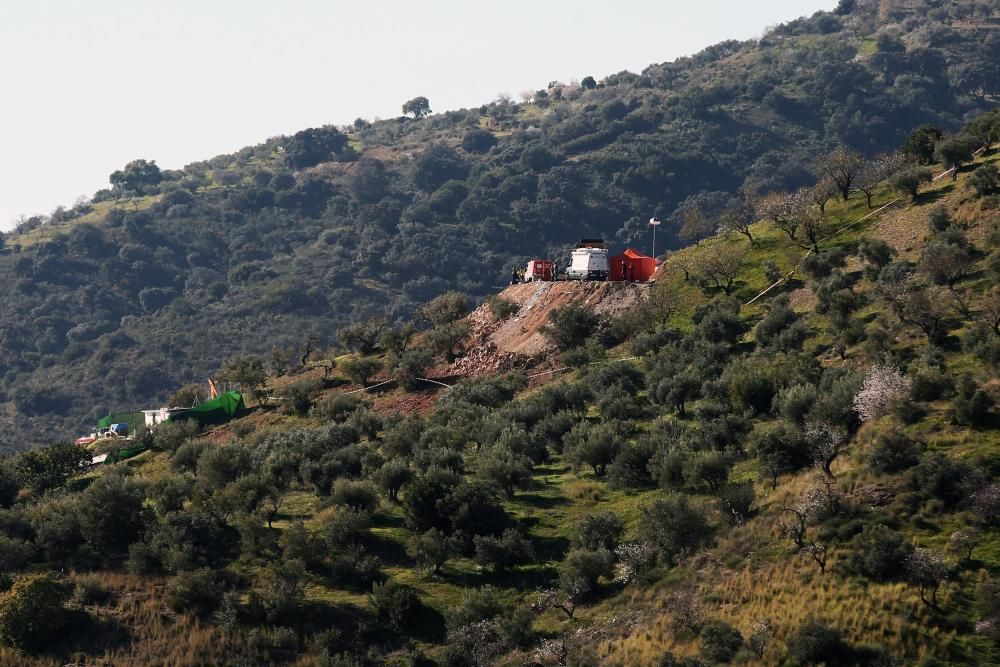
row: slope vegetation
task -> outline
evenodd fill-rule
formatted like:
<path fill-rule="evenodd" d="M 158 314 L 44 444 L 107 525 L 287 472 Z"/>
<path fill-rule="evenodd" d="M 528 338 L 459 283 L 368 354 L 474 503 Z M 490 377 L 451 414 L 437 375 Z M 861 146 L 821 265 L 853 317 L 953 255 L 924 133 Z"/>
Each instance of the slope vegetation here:
<path fill-rule="evenodd" d="M 307 369 L 267 380 L 281 400 L 207 435 L 177 424 L 162 427 L 147 439 L 152 449 L 128 462 L 73 476 L 54 450 L 23 454 L 0 465 L 0 555 L 6 573 L 0 598 L 0 643 L 0 662 L 63 665 L 67 659 L 191 664 L 216 661 L 304 664 L 778 665 L 995 664 L 1000 658 L 1000 494 L 996 481 L 1000 435 L 1000 326 L 998 154 L 987 149 L 971 164 L 902 198 L 888 184 L 873 190 L 871 206 L 859 195 L 827 204 L 813 245 L 765 221 L 751 226 L 753 242 L 732 231 L 669 255 L 646 301 L 611 310 L 639 287 L 619 285 L 522 285 L 505 290 L 512 305 L 487 326 L 487 305 L 462 322 L 453 297 L 436 300 L 422 310 L 435 327 L 402 346 L 402 329 L 391 330 L 367 356 L 405 383 L 392 359 L 421 349 L 449 326 L 490 337 L 489 327 L 523 326 L 544 303 L 553 341 L 573 341 L 581 326 L 590 334 L 559 357 L 577 369 L 529 378 L 522 373 L 488 374 L 450 385 L 395 387 L 374 370 L 359 378 L 360 355 L 341 356 L 333 369 Z M 584 303 L 608 310 L 605 320 L 563 317 Z M 441 354 L 428 373 L 441 380 L 454 370 Z M 732 281 L 716 280 L 722 256 L 737 267 Z M 422 393 L 421 408 L 400 415 L 397 406 Z M 516 336 L 495 338 L 494 344 L 533 345 Z M 50 628 L 40 642 L 30 627 Z"/>
<path fill-rule="evenodd" d="M 691 57 L 579 83 L 555 83 L 518 104 L 504 98 L 478 109 L 306 130 L 168 172 L 141 159 L 112 174 L 112 188 L 95 193 L 92 202 L 27 221 L 5 239 L 0 278 L 9 288 L 0 295 L 0 349 L 4 358 L 0 420 L 8 450 L 69 437 L 101 414 L 162 404 L 171 388 L 202 378 L 238 352 L 264 354 L 302 344 L 305 332 L 318 333 L 327 345 L 344 325 L 375 313 L 400 322 L 418 305 L 453 287 L 477 298 L 496 292 L 515 263 L 532 256 L 561 256 L 578 237 L 600 235 L 624 246 L 645 235 L 650 214 L 665 219 L 663 239 L 675 249 L 684 212 L 698 210 L 711 220 L 731 204 L 740 185 L 762 193 L 814 182 L 815 161 L 840 144 L 869 155 L 901 145 L 908 132 L 926 122 L 954 131 L 968 114 L 989 107 L 998 89 L 998 32 L 954 27 L 953 22 L 999 12 L 996 0 L 920 4 L 871 0 L 844 4 L 838 13 L 820 13 L 770 29 L 759 41 L 719 43 Z"/>

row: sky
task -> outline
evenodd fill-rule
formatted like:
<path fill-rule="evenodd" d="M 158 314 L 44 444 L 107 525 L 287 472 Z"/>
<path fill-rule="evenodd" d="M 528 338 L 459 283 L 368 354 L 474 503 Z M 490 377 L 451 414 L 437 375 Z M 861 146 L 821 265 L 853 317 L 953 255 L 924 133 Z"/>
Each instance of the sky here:
<path fill-rule="evenodd" d="M 134 158 L 154 159 L 163 168 L 176 168 L 308 127 L 398 116 L 403 102 L 420 94 L 429 98 L 433 111 L 479 106 L 503 93 L 512 95 L 591 75 L 598 79 L 621 70 L 640 71 L 648 65 L 692 54 L 721 40 L 758 37 L 766 26 L 835 7 L 837 0 L 613 0 L 506 0 L 498 3 L 449 0 L 354 2 L 323 0 L 34 0 L 0 2 L 0 231 L 11 227 L 16 216 L 50 212 L 108 185 L 108 175 Z"/>

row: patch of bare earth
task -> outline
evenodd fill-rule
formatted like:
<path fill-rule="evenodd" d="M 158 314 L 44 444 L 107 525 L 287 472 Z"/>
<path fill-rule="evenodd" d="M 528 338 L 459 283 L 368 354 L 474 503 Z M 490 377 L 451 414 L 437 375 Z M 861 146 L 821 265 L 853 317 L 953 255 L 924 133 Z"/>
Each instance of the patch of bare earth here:
<path fill-rule="evenodd" d="M 516 314 L 502 321 L 495 321 L 488 306 L 484 304 L 469 315 L 470 335 L 467 354 L 453 365 L 455 372 L 463 376 L 535 367 L 553 359 L 555 350 L 542 333 L 550 311 L 573 304 L 587 307 L 597 314 L 609 317 L 617 316 L 645 302 L 649 296 L 652 283 L 596 282 L 534 282 L 509 286 L 499 296 L 520 306 Z"/>

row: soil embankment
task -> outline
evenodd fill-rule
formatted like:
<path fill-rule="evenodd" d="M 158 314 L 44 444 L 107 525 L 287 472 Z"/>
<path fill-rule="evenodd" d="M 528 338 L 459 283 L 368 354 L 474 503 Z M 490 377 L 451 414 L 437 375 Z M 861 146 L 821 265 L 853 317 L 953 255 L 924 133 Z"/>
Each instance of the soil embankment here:
<path fill-rule="evenodd" d="M 652 283 L 598 282 L 535 282 L 510 286 L 498 295 L 519 305 L 517 313 L 499 322 L 495 321 L 488 305 L 484 304 L 469 315 L 470 335 L 466 356 L 456 362 L 455 371 L 463 375 L 472 375 L 532 367 L 545 361 L 555 351 L 541 331 L 553 309 L 575 304 L 588 307 L 597 314 L 612 318 L 646 301 Z"/>

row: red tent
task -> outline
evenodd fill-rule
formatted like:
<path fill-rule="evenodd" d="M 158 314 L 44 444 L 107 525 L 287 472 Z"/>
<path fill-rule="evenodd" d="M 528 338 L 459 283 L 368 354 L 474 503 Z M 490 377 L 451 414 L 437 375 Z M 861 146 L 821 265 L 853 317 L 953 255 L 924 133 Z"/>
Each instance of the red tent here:
<path fill-rule="evenodd" d="M 642 255 L 636 250 L 629 248 L 625 252 L 610 259 L 610 271 L 609 280 L 614 281 L 646 282 L 654 276 L 656 269 L 656 263 L 654 258 Z"/>

